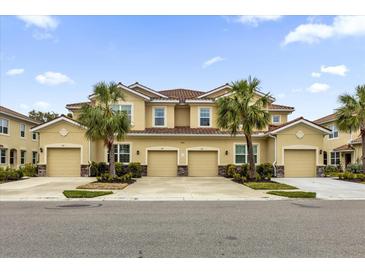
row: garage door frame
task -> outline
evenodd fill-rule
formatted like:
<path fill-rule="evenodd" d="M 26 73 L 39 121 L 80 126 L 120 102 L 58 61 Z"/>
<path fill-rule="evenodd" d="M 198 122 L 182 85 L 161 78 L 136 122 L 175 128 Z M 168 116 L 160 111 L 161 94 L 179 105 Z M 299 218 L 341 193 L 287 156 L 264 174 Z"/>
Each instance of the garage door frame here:
<path fill-rule="evenodd" d="M 286 169 L 285 164 L 285 152 L 288 151 L 309 151 L 314 152 L 314 165 L 313 169 L 314 173 L 314 176 L 316 176 L 316 168 L 318 165 L 318 147 L 308 146 L 292 146 L 288 147 L 283 147 L 282 160 L 284 167 L 284 176 L 287 177 L 285 169 Z"/>
<path fill-rule="evenodd" d="M 45 146 L 45 158 L 44 160 L 46 164 L 48 161 L 47 157 L 48 149 L 51 148 L 79 148 L 80 150 L 80 165 L 84 164 L 83 163 L 83 146 L 78 144 L 75 144 L 64 143 L 60 144 L 50 144 Z"/>
<path fill-rule="evenodd" d="M 186 149 L 186 166 L 189 166 L 189 152 L 217 152 L 217 166 L 218 172 L 219 174 L 220 156 L 220 149 L 215 147 L 191 147 Z M 190 177 L 189 170 L 188 172 L 188 173 Z"/>
<path fill-rule="evenodd" d="M 171 147 L 163 146 L 161 147 L 150 147 L 146 148 L 145 157 L 145 165 L 147 165 L 147 171 L 148 169 L 148 156 L 149 152 L 162 152 L 166 151 L 171 152 L 176 152 L 177 162 L 176 161 L 177 169 L 178 171 L 178 167 L 180 164 L 180 149 L 176 147 Z M 148 174 L 148 170 L 147 172 L 147 176 L 149 176 Z M 177 177 L 177 172 L 176 175 Z"/>
<path fill-rule="evenodd" d="M 47 147 L 46 152 L 45 151 L 46 155 L 45 156 L 47 168 L 47 176 L 50 176 L 49 172 L 50 170 L 50 161 L 49 163 L 50 158 L 48 157 L 49 152 L 48 150 L 64 150 L 64 151 L 69 150 L 77 150 L 79 154 L 80 159 L 80 163 L 78 168 L 77 171 L 77 176 L 75 173 L 75 177 L 80 177 L 81 175 L 82 155 L 82 151 L 80 147 Z M 65 177 L 69 177 L 70 175 L 65 175 Z M 74 175 L 73 175 L 70 177 L 74 177 Z"/>

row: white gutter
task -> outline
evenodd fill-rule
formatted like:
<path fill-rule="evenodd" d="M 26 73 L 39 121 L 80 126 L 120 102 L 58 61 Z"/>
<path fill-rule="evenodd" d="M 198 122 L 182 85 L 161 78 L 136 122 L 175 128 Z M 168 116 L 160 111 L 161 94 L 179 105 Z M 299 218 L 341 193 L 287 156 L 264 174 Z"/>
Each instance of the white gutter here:
<path fill-rule="evenodd" d="M 277 157 L 277 140 L 276 136 L 274 136 L 270 134 L 268 134 L 268 136 L 274 139 L 274 162 L 272 164 L 274 171 L 274 175 L 275 177 L 277 173 L 276 169 Z"/>

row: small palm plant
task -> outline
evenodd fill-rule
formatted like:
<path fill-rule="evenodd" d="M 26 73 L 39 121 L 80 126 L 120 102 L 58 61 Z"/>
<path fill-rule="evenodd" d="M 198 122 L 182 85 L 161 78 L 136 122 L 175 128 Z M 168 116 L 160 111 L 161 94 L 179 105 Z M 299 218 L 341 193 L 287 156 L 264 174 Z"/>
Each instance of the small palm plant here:
<path fill-rule="evenodd" d="M 346 94 L 339 96 L 339 101 L 341 105 L 336 111 L 336 119 L 339 130 L 347 132 L 355 132 L 359 130 L 362 141 L 362 169 L 365 173 L 365 146 L 364 148 L 365 140 L 365 85 L 360 85 L 356 87 L 356 91 L 355 95 Z"/>
<path fill-rule="evenodd" d="M 124 100 L 124 96 L 120 87 L 114 81 L 108 84 L 104 82 L 99 82 L 94 87 L 93 91 L 95 98 L 95 105 L 84 105 L 81 110 L 79 121 L 86 129 L 85 135 L 90 140 L 103 140 L 104 144 L 107 148 L 109 157 L 109 174 L 113 176 L 115 175 L 115 162 L 113 146 L 115 139 L 119 141 L 123 139 L 130 129 L 130 123 L 127 114 L 124 112 L 113 110 L 112 106 L 122 100 Z"/>
<path fill-rule="evenodd" d="M 259 90 L 260 81 L 256 78 L 247 77 L 249 78 L 245 80 L 236 81 L 232 83 L 232 88 L 229 95 L 221 98 L 218 101 L 218 126 L 221 128 L 228 129 L 233 136 L 236 136 L 239 131 L 242 130 L 245 136 L 248 150 L 248 156 L 249 170 L 248 175 L 249 179 L 255 179 L 256 177 L 252 139 L 252 135 L 255 129 L 260 130 L 264 129 L 269 123 L 269 113 L 265 108 L 269 102 L 269 94 L 264 95 L 256 100 L 256 96 L 255 92 Z"/>

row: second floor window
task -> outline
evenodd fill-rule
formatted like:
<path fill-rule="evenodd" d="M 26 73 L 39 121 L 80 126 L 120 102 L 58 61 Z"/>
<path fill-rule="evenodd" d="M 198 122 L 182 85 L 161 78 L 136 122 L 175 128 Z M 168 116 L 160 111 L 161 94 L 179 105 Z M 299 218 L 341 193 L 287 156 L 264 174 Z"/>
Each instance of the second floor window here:
<path fill-rule="evenodd" d="M 331 152 L 331 165 L 340 165 L 340 152 Z"/>
<path fill-rule="evenodd" d="M 199 123 L 201 127 L 210 127 L 211 125 L 211 113 L 210 108 L 200 108 L 199 115 Z"/>
<path fill-rule="evenodd" d="M 121 111 L 126 113 L 128 117 L 130 124 L 132 121 L 132 105 L 130 104 L 123 104 L 121 105 L 113 105 L 112 108 L 114 111 Z"/>
<path fill-rule="evenodd" d="M 6 164 L 6 154 L 7 150 L 5 149 L 0 149 L 0 164 Z"/>
<path fill-rule="evenodd" d="M 32 134 L 32 140 L 35 141 L 37 140 L 37 134 L 38 133 L 34 132 Z"/>
<path fill-rule="evenodd" d="M 156 107 L 158 108 L 154 108 L 154 126 L 165 126 L 165 108 L 161 107 Z"/>
<path fill-rule="evenodd" d="M 26 160 L 26 151 L 22 150 L 21 151 L 20 160 L 20 164 L 23 165 L 25 164 Z"/>
<path fill-rule="evenodd" d="M 331 131 L 331 133 L 329 135 L 329 139 L 333 139 L 338 137 L 339 133 L 337 127 L 334 125 L 333 125 L 329 127 Z"/>
<path fill-rule="evenodd" d="M 25 136 L 25 132 L 26 128 L 25 124 L 20 124 L 20 137 L 24 138 Z"/>
<path fill-rule="evenodd" d="M 0 119 L 0 133 L 3 134 L 8 134 L 9 121 L 5 119 Z"/>
<path fill-rule="evenodd" d="M 247 164 L 248 162 L 248 149 L 246 144 L 236 144 L 235 147 L 235 163 L 238 164 Z M 259 163 L 258 162 L 257 153 L 258 155 L 258 145 L 253 145 L 253 149 L 254 159 L 255 164 Z"/>
<path fill-rule="evenodd" d="M 273 115 L 272 118 L 272 123 L 280 123 L 280 115 Z"/>

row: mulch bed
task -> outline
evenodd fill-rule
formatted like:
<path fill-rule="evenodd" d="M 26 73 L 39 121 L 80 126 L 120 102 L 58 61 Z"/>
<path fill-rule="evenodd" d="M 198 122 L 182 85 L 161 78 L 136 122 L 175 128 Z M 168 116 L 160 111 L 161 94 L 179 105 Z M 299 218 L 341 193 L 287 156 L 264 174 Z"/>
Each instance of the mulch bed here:
<path fill-rule="evenodd" d="M 117 190 L 121 190 L 128 186 L 128 183 L 107 183 L 93 182 L 84 185 L 78 186 L 77 189 L 106 189 Z"/>

